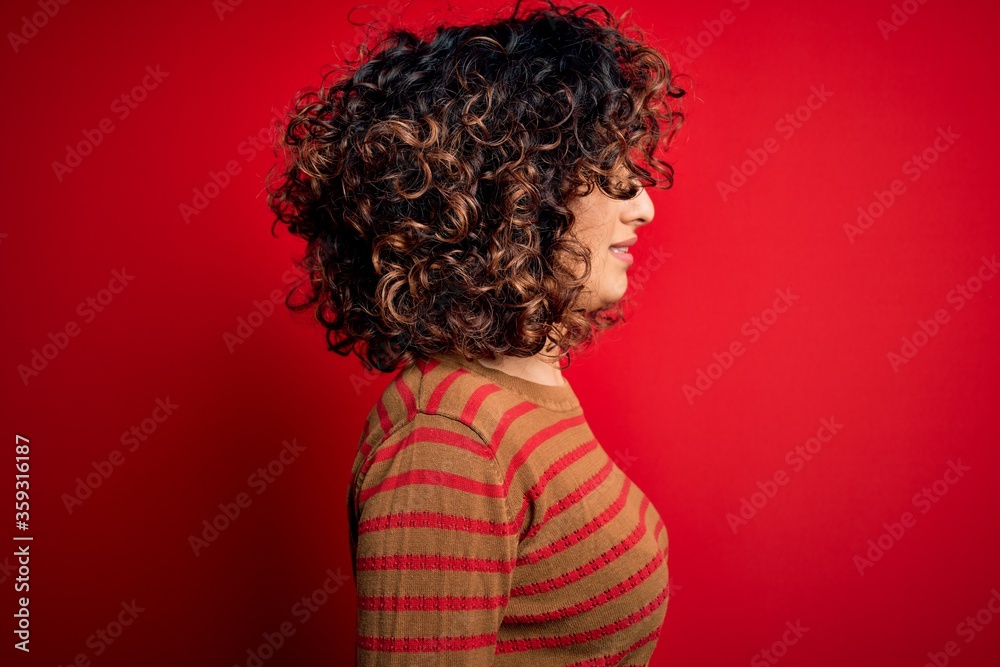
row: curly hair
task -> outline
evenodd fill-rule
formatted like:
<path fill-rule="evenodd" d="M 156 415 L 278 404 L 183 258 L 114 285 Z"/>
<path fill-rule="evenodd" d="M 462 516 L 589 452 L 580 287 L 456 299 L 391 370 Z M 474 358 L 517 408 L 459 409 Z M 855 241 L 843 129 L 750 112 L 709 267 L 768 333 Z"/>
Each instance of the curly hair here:
<path fill-rule="evenodd" d="M 282 158 L 268 173 L 267 204 L 276 216 L 270 232 L 280 223 L 308 243 L 299 265 L 307 278 L 287 295 L 286 306 L 294 311 L 312 309 L 325 329 L 329 350 L 345 356 L 353 351 L 366 367 L 390 373 L 401 364 L 453 350 L 469 358 L 525 357 L 557 345 L 568 363 L 571 350 L 591 345 L 597 333 L 622 321 L 621 306 L 588 313 L 576 305 L 592 268 L 589 252 L 571 233 L 574 217 L 567 204 L 597 187 L 615 199 L 632 198 L 641 187 L 672 187 L 674 169 L 659 156 L 684 120 L 677 101 L 684 93 L 664 56 L 644 42 L 640 30 L 626 36 L 622 20 L 595 3 L 562 9 L 549 0 L 543 8 L 525 11 L 519 0 L 510 16 L 485 25 L 443 26 L 424 36 L 400 27 L 390 28 L 356 62 L 324 74 L 318 87 L 299 90 L 278 130 L 277 151 Z M 292 301 L 297 290 L 306 298 Z"/>

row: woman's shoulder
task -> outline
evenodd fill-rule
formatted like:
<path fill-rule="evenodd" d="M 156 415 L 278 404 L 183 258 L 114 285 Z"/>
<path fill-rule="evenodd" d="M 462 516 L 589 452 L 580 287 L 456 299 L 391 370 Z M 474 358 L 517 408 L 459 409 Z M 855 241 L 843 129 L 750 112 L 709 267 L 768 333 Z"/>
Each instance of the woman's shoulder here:
<path fill-rule="evenodd" d="M 484 366 L 454 353 L 446 353 L 418 359 L 399 370 L 387 386 L 368 415 L 359 452 L 366 455 L 383 444 L 404 437 L 416 427 L 442 428 L 478 438 L 495 452 L 504 436 L 512 430 L 522 439 L 530 431 L 537 431 L 553 423 L 568 419 L 582 420 L 582 410 L 576 396 L 568 382 L 561 387 L 541 385 Z"/>

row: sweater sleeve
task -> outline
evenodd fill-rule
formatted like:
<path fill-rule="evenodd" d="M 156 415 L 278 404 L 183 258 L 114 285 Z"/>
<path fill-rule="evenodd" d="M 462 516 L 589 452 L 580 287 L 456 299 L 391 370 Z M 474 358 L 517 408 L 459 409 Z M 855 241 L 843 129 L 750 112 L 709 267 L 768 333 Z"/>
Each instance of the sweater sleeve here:
<path fill-rule="evenodd" d="M 359 667 L 399 665 L 492 665 L 498 630 L 506 608 L 517 551 L 519 528 L 514 522 L 508 504 L 505 474 L 482 438 L 465 424 L 444 416 L 418 413 L 413 420 L 393 433 L 367 456 L 356 497 L 358 521 L 355 566 L 358 595 L 356 654 Z"/>

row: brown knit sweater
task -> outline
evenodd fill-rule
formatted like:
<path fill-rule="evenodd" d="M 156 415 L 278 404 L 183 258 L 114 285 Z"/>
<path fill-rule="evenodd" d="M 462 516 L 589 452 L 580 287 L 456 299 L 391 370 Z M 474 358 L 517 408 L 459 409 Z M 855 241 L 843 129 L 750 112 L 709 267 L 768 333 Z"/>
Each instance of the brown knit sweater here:
<path fill-rule="evenodd" d="M 368 417 L 353 468 L 348 504 L 352 561 L 358 592 L 357 665 L 530 665 L 647 665 L 656 644 L 668 603 L 667 533 L 659 515 L 646 496 L 609 457 L 590 431 L 578 399 L 568 382 L 560 387 L 538 384 L 465 359 L 456 354 L 445 354 L 401 368 Z"/>

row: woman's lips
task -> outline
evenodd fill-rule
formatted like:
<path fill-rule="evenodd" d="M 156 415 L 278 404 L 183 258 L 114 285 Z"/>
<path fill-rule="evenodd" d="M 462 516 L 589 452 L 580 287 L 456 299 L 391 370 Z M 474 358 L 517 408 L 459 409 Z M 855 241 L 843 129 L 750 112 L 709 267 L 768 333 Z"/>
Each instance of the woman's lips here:
<path fill-rule="evenodd" d="M 626 265 L 632 265 L 634 261 L 634 256 L 628 252 L 617 252 L 614 250 L 609 248 L 609 253 L 617 259 L 626 263 Z"/>

